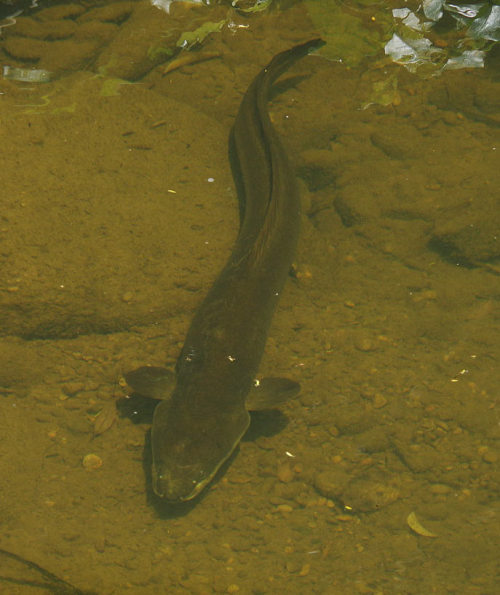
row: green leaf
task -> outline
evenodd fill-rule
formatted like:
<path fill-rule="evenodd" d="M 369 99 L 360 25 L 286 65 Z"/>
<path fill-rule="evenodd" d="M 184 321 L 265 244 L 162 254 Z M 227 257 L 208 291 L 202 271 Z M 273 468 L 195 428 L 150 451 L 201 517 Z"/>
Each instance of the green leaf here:
<path fill-rule="evenodd" d="M 237 5 L 240 3 L 240 0 L 233 0 L 232 6 L 239 9 L 241 12 L 248 13 L 253 13 L 263 11 L 267 9 L 271 4 L 274 0 L 256 0 L 254 5 L 248 8 L 241 8 Z"/>
<path fill-rule="evenodd" d="M 182 34 L 176 44 L 179 48 L 188 49 L 198 44 L 201 44 L 210 33 L 219 32 L 228 21 L 225 19 L 218 22 L 207 22 L 197 29 L 191 32 L 187 32 Z"/>

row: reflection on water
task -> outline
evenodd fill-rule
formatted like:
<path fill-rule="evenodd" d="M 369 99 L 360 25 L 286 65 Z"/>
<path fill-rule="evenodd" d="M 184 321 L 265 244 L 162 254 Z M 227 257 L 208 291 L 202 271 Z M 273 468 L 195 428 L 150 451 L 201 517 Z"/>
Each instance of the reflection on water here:
<path fill-rule="evenodd" d="M 2 491 L 2 548 L 32 560 L 74 585 L 104 593 L 265 593 L 494 592 L 498 509 L 498 278 L 500 264 L 498 190 L 498 82 L 491 76 L 499 56 L 492 50 L 484 70 L 447 72 L 426 80 L 383 61 L 383 49 L 356 68 L 311 56 L 280 82 L 270 110 L 301 181 L 304 214 L 299 252 L 273 324 L 261 374 L 293 377 L 304 391 L 277 414 L 261 414 L 237 454 L 202 500 L 186 509 L 163 511 L 151 502 L 148 475 L 147 417 L 136 425 L 121 417 L 94 434 L 96 416 L 124 395 L 120 375 L 145 363 L 174 363 L 192 315 L 230 252 L 238 227 L 236 197 L 227 160 L 227 135 L 242 95 L 253 76 L 274 53 L 315 35 L 303 2 L 249 16 L 229 11 L 227 4 L 208 7 L 172 4 L 170 16 L 140 1 L 103 4 L 58 4 L 25 11 L 12 26 L 1 28 L 1 66 L 52 72 L 47 83 L 0 78 L 2 183 L 0 237 L 0 396 Z M 226 19 L 233 25 L 206 37 L 198 50 L 218 57 L 181 63 L 164 75 L 167 64 L 182 57 L 176 43 L 181 34 Z M 86 470 L 84 456 L 98 455 L 103 465 Z"/>

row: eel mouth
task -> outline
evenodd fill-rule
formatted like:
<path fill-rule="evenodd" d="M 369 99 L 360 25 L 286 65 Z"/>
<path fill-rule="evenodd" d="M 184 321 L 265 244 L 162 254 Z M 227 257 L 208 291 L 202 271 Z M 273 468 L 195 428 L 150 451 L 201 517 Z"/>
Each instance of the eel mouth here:
<path fill-rule="evenodd" d="M 188 466 L 175 465 L 169 469 L 156 464 L 153 460 L 152 473 L 152 478 L 153 490 L 157 496 L 168 502 L 173 503 L 186 502 L 196 498 L 213 479 L 224 464 L 231 456 L 236 449 L 241 439 L 248 429 L 249 422 L 243 432 L 239 435 L 230 449 L 208 473 L 198 465 L 186 465 Z"/>
<path fill-rule="evenodd" d="M 212 479 L 217 471 L 198 481 L 182 477 L 175 479 L 170 474 L 162 473 L 156 473 L 153 468 L 153 489 L 156 495 L 166 501 L 171 503 L 186 502 L 191 500 L 198 496 L 205 487 Z"/>

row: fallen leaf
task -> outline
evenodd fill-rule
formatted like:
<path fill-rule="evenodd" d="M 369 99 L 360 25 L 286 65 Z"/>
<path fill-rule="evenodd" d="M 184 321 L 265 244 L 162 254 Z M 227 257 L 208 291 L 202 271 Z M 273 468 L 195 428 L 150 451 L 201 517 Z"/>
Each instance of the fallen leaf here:
<path fill-rule="evenodd" d="M 116 419 L 117 415 L 116 406 L 114 402 L 110 402 L 105 405 L 96 416 L 94 420 L 94 436 L 98 436 L 106 431 L 112 426 Z"/>

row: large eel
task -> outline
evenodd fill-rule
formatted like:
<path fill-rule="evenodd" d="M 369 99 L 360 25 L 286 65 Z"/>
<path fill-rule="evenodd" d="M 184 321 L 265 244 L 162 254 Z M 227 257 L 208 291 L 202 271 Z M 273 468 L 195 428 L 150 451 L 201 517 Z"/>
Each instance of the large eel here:
<path fill-rule="evenodd" d="M 267 104 L 271 84 L 295 62 L 324 43 L 318 38 L 278 54 L 255 78 L 244 96 L 230 136 L 230 160 L 240 202 L 240 230 L 230 258 L 195 314 L 176 365 L 176 385 L 171 395 L 165 391 L 162 369 L 144 367 L 125 375 L 128 384 L 139 392 L 164 398 L 155 409 L 151 434 L 153 462 L 152 475 L 153 489 L 158 496 L 172 502 L 188 501 L 199 494 L 234 451 L 249 426 L 249 397 L 264 349 L 271 320 L 294 256 L 299 233 L 300 201 L 295 179 L 282 145 L 268 115 Z"/>

